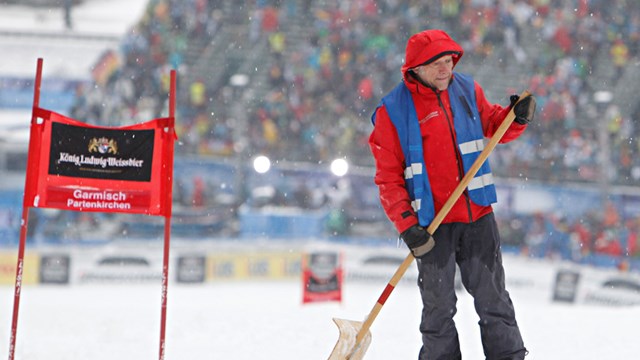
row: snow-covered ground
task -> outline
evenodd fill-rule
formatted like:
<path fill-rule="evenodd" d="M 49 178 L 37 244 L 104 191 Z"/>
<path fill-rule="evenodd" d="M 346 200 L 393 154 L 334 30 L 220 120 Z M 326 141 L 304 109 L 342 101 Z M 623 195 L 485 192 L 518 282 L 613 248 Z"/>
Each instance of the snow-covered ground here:
<path fill-rule="evenodd" d="M 166 359 L 188 359 L 277 360 L 326 359 L 338 339 L 338 330 L 331 320 L 335 317 L 361 321 L 368 314 L 388 280 L 365 281 L 346 278 L 343 289 L 343 302 L 302 304 L 302 282 L 297 280 L 267 281 L 221 281 L 195 285 L 180 284 L 170 281 L 168 295 L 168 311 L 166 343 Z M 159 358 L 160 282 L 140 284 L 114 284 L 28 285 L 23 288 L 16 355 L 16 359 L 27 360 L 111 359 L 134 360 Z M 640 352 L 637 336 L 640 308 L 558 303 L 552 301 L 551 288 L 557 263 L 506 256 L 505 261 L 508 283 L 526 345 L 531 352 L 527 359 L 549 360 L 560 359 L 601 360 L 635 359 Z M 372 326 L 373 340 L 366 354 L 366 360 L 415 359 L 420 345 L 418 328 L 421 303 L 416 286 L 409 281 L 398 285 Z M 458 312 L 455 318 L 459 331 L 464 359 L 483 359 L 477 320 L 471 298 L 460 292 Z M 13 300 L 12 287 L 4 286 L 0 290 L 0 348 L 7 350 Z M 389 279 L 394 269 L 393 265 L 389 271 Z"/>

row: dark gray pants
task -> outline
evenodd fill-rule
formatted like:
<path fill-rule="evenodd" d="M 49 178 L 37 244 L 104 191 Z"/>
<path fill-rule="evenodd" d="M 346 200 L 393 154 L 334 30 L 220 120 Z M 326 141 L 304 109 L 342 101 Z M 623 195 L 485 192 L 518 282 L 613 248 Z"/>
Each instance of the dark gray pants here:
<path fill-rule="evenodd" d="M 500 240 L 494 215 L 490 214 L 472 223 L 452 223 L 440 225 L 434 236 L 436 244 L 432 251 L 417 260 L 419 275 L 418 283 L 423 303 L 423 310 L 420 328 L 424 345 L 420 351 L 419 360 L 450 360 L 461 359 L 461 355 L 458 335 L 453 319 L 457 310 L 456 305 L 457 299 L 454 287 L 456 267 L 456 262 L 460 268 L 462 282 L 467 291 L 473 296 L 475 309 L 480 319 L 481 338 L 486 359 L 491 360 L 523 359 L 526 351 L 515 317 L 514 308 L 509 295 L 505 288 L 505 284 L 500 247 Z"/>

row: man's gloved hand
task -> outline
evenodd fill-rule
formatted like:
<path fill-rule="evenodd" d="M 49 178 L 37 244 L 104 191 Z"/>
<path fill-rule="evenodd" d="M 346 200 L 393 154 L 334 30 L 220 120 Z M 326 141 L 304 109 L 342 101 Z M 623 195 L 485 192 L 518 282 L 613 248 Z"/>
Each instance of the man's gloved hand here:
<path fill-rule="evenodd" d="M 414 257 L 418 258 L 428 253 L 435 245 L 435 241 L 431 235 L 421 226 L 417 225 L 414 225 L 409 228 L 403 232 L 402 232 L 400 236 L 410 249 Z"/>
<path fill-rule="evenodd" d="M 521 125 L 525 125 L 532 121 L 534 117 L 535 113 L 536 106 L 536 102 L 535 98 L 531 95 L 526 96 L 522 101 L 518 102 L 520 97 L 516 94 L 510 96 L 510 106 L 513 107 L 514 113 L 516 117 L 514 121 Z"/>

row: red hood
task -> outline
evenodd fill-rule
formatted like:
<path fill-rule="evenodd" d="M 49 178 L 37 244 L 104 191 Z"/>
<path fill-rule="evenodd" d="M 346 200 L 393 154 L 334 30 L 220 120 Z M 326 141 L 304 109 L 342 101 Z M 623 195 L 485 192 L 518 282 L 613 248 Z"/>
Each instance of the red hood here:
<path fill-rule="evenodd" d="M 445 32 L 441 30 L 425 30 L 410 37 L 406 45 L 405 58 L 405 62 L 401 69 L 404 78 L 407 79 L 406 72 L 410 69 L 428 62 L 431 62 L 444 55 L 449 54 L 453 54 L 454 67 L 462 56 L 464 52 L 461 46 L 457 43 Z"/>

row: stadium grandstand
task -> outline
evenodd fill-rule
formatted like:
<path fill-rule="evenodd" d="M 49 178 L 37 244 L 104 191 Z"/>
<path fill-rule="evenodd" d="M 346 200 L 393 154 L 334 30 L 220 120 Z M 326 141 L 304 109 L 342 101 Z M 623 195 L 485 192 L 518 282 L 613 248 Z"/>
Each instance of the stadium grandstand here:
<path fill-rule="evenodd" d="M 178 70 L 177 130 L 180 141 L 176 148 L 176 215 L 184 236 L 242 236 L 258 210 L 291 207 L 305 210 L 305 225 L 322 220 L 320 232 L 336 238 L 381 236 L 388 241 L 395 236 L 377 204 L 377 190 L 372 186 L 373 162 L 367 142 L 371 129 L 370 115 L 382 95 L 398 83 L 407 37 L 426 28 L 443 28 L 462 44 L 466 54 L 456 70 L 471 74 L 485 89 L 489 100 L 506 105 L 510 95 L 528 89 L 537 97 L 538 113 L 523 137 L 507 147 L 498 147 L 491 160 L 494 171 L 502 183 L 502 193 L 516 197 L 524 187 L 567 202 L 532 210 L 523 205 L 508 205 L 500 219 L 505 245 L 534 256 L 554 256 L 581 261 L 591 255 L 607 255 L 601 262 L 622 267 L 640 256 L 637 238 L 640 227 L 640 124 L 640 103 L 636 98 L 640 82 L 640 4 L 634 0 L 438 0 L 429 2 L 408 0 L 261 0 L 244 2 L 213 0 L 149 0 L 139 20 L 117 40 L 117 45 L 90 59 L 92 69 L 74 83 L 73 92 L 63 92 L 68 104 L 58 110 L 96 125 L 115 126 L 162 116 L 166 111 L 169 69 Z M 258 155 L 266 155 L 277 167 L 270 177 L 258 177 L 245 165 Z M 336 158 L 346 159 L 353 169 L 348 181 L 325 173 L 325 168 Z M 148 233 L 158 225 L 138 219 L 122 223 L 116 234 Z M 65 219 L 41 224 L 40 235 L 61 234 Z M 31 0 L 33 7 L 60 6 L 61 1 Z M 195 224 L 206 224 L 204 233 L 193 234 Z M 74 7 L 93 0 L 80 0 L 68 6 Z M 73 9 L 68 30 L 73 33 Z M 69 35 L 67 41 L 87 40 Z M 113 41 L 103 37 L 94 41 Z"/>

